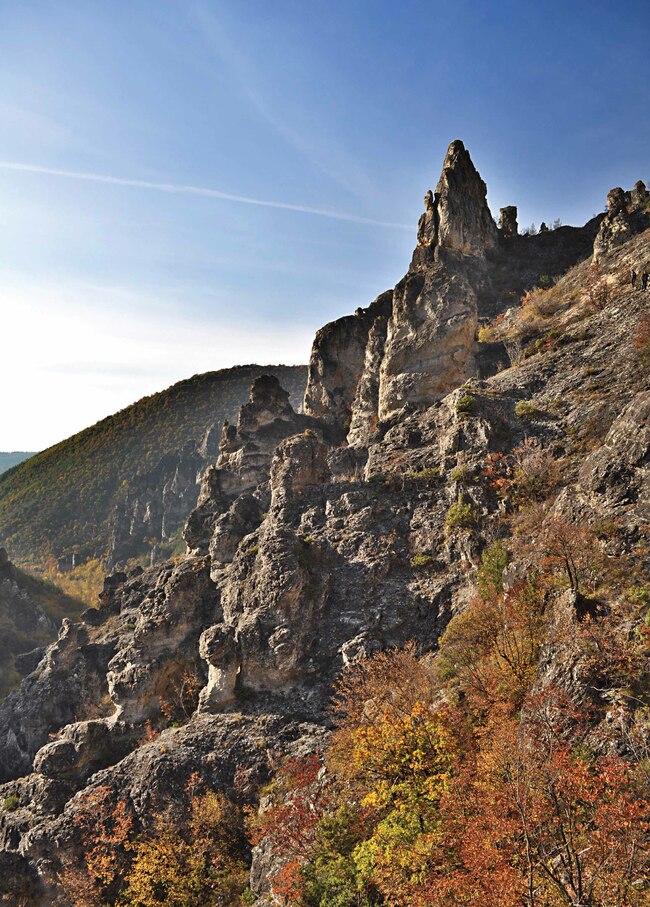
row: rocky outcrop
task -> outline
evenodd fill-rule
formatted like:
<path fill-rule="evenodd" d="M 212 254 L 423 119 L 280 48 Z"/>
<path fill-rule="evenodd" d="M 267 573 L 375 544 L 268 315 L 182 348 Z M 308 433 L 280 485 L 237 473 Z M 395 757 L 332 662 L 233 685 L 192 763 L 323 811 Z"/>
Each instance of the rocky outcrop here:
<path fill-rule="evenodd" d="M 258 485 L 268 479 L 270 463 L 274 450 L 283 439 L 316 423 L 309 417 L 295 412 L 289 401 L 289 395 L 274 376 L 260 376 L 253 382 L 248 402 L 241 407 L 236 426 L 224 421 L 219 446 L 219 456 L 215 465 L 208 468 L 202 479 L 197 508 L 191 515 L 185 528 L 184 537 L 190 549 L 205 551 L 208 547 L 217 518 L 226 511 L 239 495 L 255 490 Z"/>
<path fill-rule="evenodd" d="M 411 265 L 421 265 L 431 262 L 433 258 L 443 261 L 446 251 L 467 255 L 483 256 L 497 244 L 497 229 L 486 202 L 487 188 L 473 164 L 469 154 L 459 139 L 450 144 L 443 165 L 442 172 L 434 194 L 430 190 L 425 197 L 425 212 L 420 219 L 418 227 L 418 242 Z"/>
<path fill-rule="evenodd" d="M 29 771 L 36 752 L 47 742 L 49 734 L 83 717 L 85 711 L 103 701 L 107 692 L 106 673 L 111 653 L 110 647 L 90 643 L 88 627 L 64 620 L 57 641 L 48 648 L 37 670 L 28 677 L 17 691 L 9 695 L 0 706 L 0 781 L 16 777 Z"/>
<path fill-rule="evenodd" d="M 35 773 L 49 779 L 71 781 L 77 786 L 98 771 L 116 763 L 131 751 L 136 740 L 126 725 L 107 719 L 94 719 L 71 724 L 64 728 L 56 739 L 40 748 L 34 759 L 33 766 Z"/>
<path fill-rule="evenodd" d="M 380 421 L 395 417 L 404 407 L 429 405 L 477 372 L 472 352 L 477 326 L 479 296 L 489 292 L 489 279 L 485 258 L 497 246 L 497 229 L 487 206 L 485 185 L 461 142 L 455 141 L 449 147 L 435 194 L 425 197 L 427 209 L 420 221 L 417 245 L 409 271 L 395 289 L 380 373 L 378 416 Z"/>
<path fill-rule="evenodd" d="M 204 675 L 197 645 L 202 629 L 211 624 L 220 612 L 218 596 L 210 579 L 208 562 L 204 559 L 189 557 L 175 566 L 167 566 L 153 577 L 153 581 L 144 587 L 136 611 L 130 614 L 121 609 L 119 624 L 110 630 L 116 650 L 107 667 L 106 681 L 110 698 L 114 707 L 113 717 L 129 724 L 137 724 L 158 716 L 165 707 L 174 712 L 194 709 L 195 703 L 186 702 L 184 692 L 189 686 L 198 687 L 203 685 Z M 128 633 L 120 633 L 119 629 L 128 625 Z"/>
<path fill-rule="evenodd" d="M 407 405 L 428 405 L 477 372 L 472 352 L 476 328 L 479 296 L 491 293 L 485 257 L 497 247 L 498 233 L 486 202 L 486 187 L 461 141 L 450 144 L 436 190 L 425 195 L 425 211 L 418 224 L 418 241 L 408 273 L 390 294 L 384 294 L 368 309 L 328 325 L 317 334 L 311 357 L 304 411 L 346 429 L 350 444 L 366 443 L 379 422 L 393 417 Z"/>
<path fill-rule="evenodd" d="M 475 372 L 472 351 L 478 320 L 478 302 L 476 288 L 476 269 L 464 265 L 450 269 L 435 268 L 410 272 L 396 287 L 394 293 L 393 314 L 390 321 L 380 372 L 378 418 L 383 421 L 396 416 L 406 406 L 425 406 L 439 399 Z"/>
<path fill-rule="evenodd" d="M 596 262 L 609 252 L 628 241 L 632 236 L 650 227 L 650 191 L 647 190 L 643 181 L 639 180 L 631 191 L 625 191 L 619 187 L 610 190 L 607 196 L 607 212 L 601 223 L 599 231 L 594 243 L 593 257 Z"/>
<path fill-rule="evenodd" d="M 507 206 L 500 209 L 499 223 L 498 225 L 500 234 L 504 239 L 508 239 L 517 236 L 519 232 L 517 218 L 518 211 L 516 206 Z"/>
<path fill-rule="evenodd" d="M 586 457 L 580 468 L 576 487 L 571 494 L 562 494 L 558 506 L 568 516 L 581 521 L 598 522 L 617 521 L 634 532 L 636 528 L 650 521 L 650 391 L 641 391 L 634 396 L 615 419 L 602 444 Z"/>
<path fill-rule="evenodd" d="M 357 309 L 355 314 L 330 323 L 317 332 L 311 352 L 304 406 L 305 413 L 324 421 L 340 438 L 345 436 L 355 416 L 353 409 L 359 388 L 365 376 L 366 359 L 369 343 L 375 345 L 377 336 L 385 332 L 386 321 L 390 317 L 393 293 L 388 291 L 380 295 L 367 309 Z"/>

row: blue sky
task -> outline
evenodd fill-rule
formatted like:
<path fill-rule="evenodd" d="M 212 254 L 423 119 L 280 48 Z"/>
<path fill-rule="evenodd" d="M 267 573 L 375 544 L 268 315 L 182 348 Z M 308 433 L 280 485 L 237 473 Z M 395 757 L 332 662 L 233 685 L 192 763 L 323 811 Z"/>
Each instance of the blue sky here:
<path fill-rule="evenodd" d="M 156 0 L 29 0 L 0 0 L 0 317 L 2 326 L 0 450 L 44 448 L 140 397 L 194 373 L 246 362 L 305 362 L 317 327 L 366 303 L 399 279 L 408 265 L 424 191 L 436 183 L 447 144 L 462 137 L 488 186 L 491 209 L 517 203 L 522 224 L 556 219 L 580 224 L 602 208 L 607 189 L 650 177 L 650 19 L 646 2 L 488 0 L 300 2 L 292 0 Z"/>

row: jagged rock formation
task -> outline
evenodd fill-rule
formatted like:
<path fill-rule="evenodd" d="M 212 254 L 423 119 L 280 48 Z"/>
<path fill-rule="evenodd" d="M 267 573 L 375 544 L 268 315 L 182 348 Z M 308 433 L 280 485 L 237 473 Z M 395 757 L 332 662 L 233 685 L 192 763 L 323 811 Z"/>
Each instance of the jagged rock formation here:
<path fill-rule="evenodd" d="M 236 426 L 224 421 L 219 446 L 219 456 L 215 465 L 207 469 L 202 478 L 197 508 L 190 516 L 185 529 L 184 537 L 189 547 L 197 552 L 207 550 L 215 522 L 242 495 L 249 495 L 267 478 L 272 456 L 280 441 L 312 424 L 310 417 L 295 412 L 289 401 L 289 394 L 281 387 L 277 378 L 264 374 L 253 382 L 248 402 L 240 408 Z M 233 513 L 230 522 L 242 514 L 239 506 Z"/>
<path fill-rule="evenodd" d="M 425 197 L 425 212 L 420 219 L 418 227 L 418 242 L 413 258 L 413 263 L 418 264 L 431 261 L 433 257 L 443 260 L 445 251 L 482 256 L 497 244 L 497 229 L 486 202 L 487 188 L 474 166 L 469 154 L 459 139 L 450 144 L 444 161 L 441 175 L 434 194 L 429 191 Z"/>
<path fill-rule="evenodd" d="M 499 226 L 500 235 L 504 238 L 510 238 L 518 235 L 517 210 L 517 206 L 507 206 L 500 209 Z"/>
<path fill-rule="evenodd" d="M 66 625 L 37 668 L 0 709 L 0 796 L 18 797 L 18 809 L 0 814 L 4 865 L 31 887 L 33 904 L 48 904 L 62 852 L 77 847 L 74 817 L 80 807 L 77 792 L 109 789 L 112 797 L 126 799 L 145 828 L 154 802 L 179 798 L 192 772 L 198 771 L 209 785 L 231 792 L 237 770 L 246 767 L 251 779 L 249 798 L 285 753 L 309 752 L 321 745 L 328 726 L 326 707 L 332 682 L 344 666 L 371 652 L 415 640 L 431 650 L 452 615 L 465 608 L 482 551 L 499 524 L 502 503 L 481 476 L 488 455 L 513 450 L 529 437 L 564 459 L 567 472 L 554 508 L 568 519 L 602 519 L 613 511 L 629 539 L 636 539 L 648 514 L 648 386 L 635 351 L 635 327 L 643 298 L 616 282 L 632 261 L 648 253 L 648 232 L 601 253 L 603 272 L 620 294 L 611 306 L 591 311 L 582 301 L 600 218 L 581 228 L 562 228 L 529 238 L 499 234 L 485 203 L 485 187 L 461 142 L 451 144 L 436 192 L 428 195 L 413 259 L 404 280 L 366 308 L 319 331 L 312 352 L 304 415 L 296 412 L 276 378 L 258 377 L 235 425 L 224 425 L 216 464 L 204 473 L 198 504 L 185 525 L 188 553 L 178 561 L 109 577 L 97 611 L 88 611 L 81 626 Z M 568 303 L 554 325 L 562 333 L 513 367 L 475 339 L 479 321 L 512 307 L 514 297 L 545 274 L 556 276 L 574 265 L 553 290 Z M 259 906 L 270 903 L 267 854 L 261 848 L 255 857 L 252 884 Z M 164 726 L 172 709 L 183 726 L 164 728 L 157 740 L 146 739 L 147 722 Z M 456 525 L 448 517 L 457 503 L 468 507 L 472 520 Z"/>
<path fill-rule="evenodd" d="M 342 318 L 325 326 L 317 332 L 311 352 L 304 409 L 307 414 L 324 421 L 340 433 L 344 433 L 358 413 L 353 405 L 362 373 L 366 372 L 366 358 L 369 348 L 375 348 L 385 340 L 387 320 L 391 315 L 393 292 L 387 291 L 379 296 L 367 309 L 358 309 L 354 315 Z M 370 390 L 368 398 L 372 399 L 373 394 Z"/>
<path fill-rule="evenodd" d="M 407 405 L 428 405 L 477 372 L 472 352 L 477 325 L 479 294 L 490 292 L 485 257 L 497 247 L 498 233 L 486 203 L 486 188 L 461 141 L 455 141 L 449 147 L 435 194 L 429 191 L 425 197 L 425 209 L 418 226 L 418 241 L 408 273 L 390 294 L 385 292 L 368 310 L 330 324 L 317 335 L 312 353 L 305 402 L 306 412 L 352 430 L 351 441 L 365 441 L 378 422 L 393 417 Z"/>
<path fill-rule="evenodd" d="M 643 182 L 639 180 L 631 191 L 626 192 L 620 186 L 613 189 L 607 194 L 607 210 L 594 245 L 594 260 L 599 261 L 603 255 L 629 240 L 634 235 L 650 227 L 650 193 Z"/>
<path fill-rule="evenodd" d="M 275 418 L 295 416 L 290 400 L 291 394 L 280 387 L 277 377 L 272 374 L 255 379 L 252 392 L 256 400 L 243 411 L 243 422 L 237 429 L 226 420 L 207 427 L 200 445 L 191 439 L 179 450 L 165 455 L 152 470 L 135 476 L 129 482 L 126 492 L 115 508 L 112 521 L 106 566 L 109 570 L 151 549 L 151 564 L 161 560 L 161 546 L 179 537 L 186 521 L 198 503 L 203 473 L 217 461 L 221 477 L 233 472 L 236 494 L 245 489 L 244 471 L 254 472 L 253 462 L 257 456 L 264 467 L 269 457 L 255 451 L 256 443 L 250 444 L 250 437 L 263 435 L 263 409 L 276 406 Z M 274 437 L 268 437 L 267 444 L 274 448 Z M 228 450 L 231 442 L 235 444 L 234 450 Z M 245 452 L 246 438 L 250 446 Z"/>

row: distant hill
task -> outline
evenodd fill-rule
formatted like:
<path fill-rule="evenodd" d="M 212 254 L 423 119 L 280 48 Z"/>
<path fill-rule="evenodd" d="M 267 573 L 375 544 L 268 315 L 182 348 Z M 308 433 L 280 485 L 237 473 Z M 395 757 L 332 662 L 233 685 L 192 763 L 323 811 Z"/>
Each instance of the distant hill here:
<path fill-rule="evenodd" d="M 5 544 L 14 563 L 41 567 L 49 560 L 77 551 L 81 562 L 88 558 L 103 558 L 107 550 L 110 518 L 118 498 L 136 474 L 150 470 L 165 454 L 179 450 L 190 438 L 199 442 L 209 428 L 225 419 L 234 420 L 239 408 L 248 398 L 251 382 L 260 374 L 274 374 L 290 395 L 294 407 L 301 404 L 307 377 L 307 366 L 269 366 L 247 365 L 198 375 L 178 383 L 163 391 L 144 398 L 114 415 L 17 465 L 0 475 L 0 544 Z"/>
<path fill-rule="evenodd" d="M 13 451 L 15 452 L 0 452 L 0 474 L 17 465 L 27 459 L 35 455 L 35 452 Z"/>

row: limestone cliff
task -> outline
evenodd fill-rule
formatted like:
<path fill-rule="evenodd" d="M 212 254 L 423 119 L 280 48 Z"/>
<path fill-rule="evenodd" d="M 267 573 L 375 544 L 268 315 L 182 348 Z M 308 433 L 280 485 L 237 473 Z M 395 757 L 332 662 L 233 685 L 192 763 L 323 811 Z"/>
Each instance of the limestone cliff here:
<path fill-rule="evenodd" d="M 312 352 L 304 414 L 296 413 L 276 378 L 257 377 L 234 425 L 223 425 L 216 463 L 203 474 L 198 504 L 186 524 L 187 554 L 164 564 L 115 574 L 108 579 L 97 610 L 87 611 L 82 625 L 65 624 L 56 643 L 0 710 L 0 797 L 11 797 L 16 808 L 0 814 L 0 877 L 18 879 L 35 905 L 53 903 L 62 857 L 81 848 L 76 817 L 84 797 L 102 790 L 129 805 L 138 829 L 148 829 L 154 804 L 180 804 L 193 773 L 234 798 L 257 805 L 260 790 L 284 757 L 321 748 L 331 722 L 327 710 L 332 682 L 346 666 L 368 654 L 414 640 L 431 652 L 452 616 L 467 607 L 482 552 L 500 532 L 508 504 L 484 475 L 493 455 L 510 457 L 529 444 L 564 470 L 549 504 L 551 516 L 597 524 L 616 519 L 621 550 L 637 545 L 649 514 L 647 357 L 638 339 L 645 299 L 626 283 L 630 265 L 648 257 L 650 234 L 642 231 L 600 252 L 601 276 L 611 291 L 595 302 L 589 297 L 591 259 L 601 220 L 525 238 L 494 224 L 486 204 L 485 187 L 461 142 L 452 142 L 435 193 L 428 194 L 413 258 L 404 280 L 369 306 L 318 331 Z M 272 857 L 261 843 L 254 856 L 251 884 L 258 906 L 277 903 L 268 874 Z M 538 291 L 533 310 L 516 302 L 543 274 L 557 280 L 550 291 Z M 579 670 L 556 661 L 553 682 L 579 683 Z M 478 324 L 496 317 L 491 344 L 477 342 Z"/>

